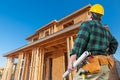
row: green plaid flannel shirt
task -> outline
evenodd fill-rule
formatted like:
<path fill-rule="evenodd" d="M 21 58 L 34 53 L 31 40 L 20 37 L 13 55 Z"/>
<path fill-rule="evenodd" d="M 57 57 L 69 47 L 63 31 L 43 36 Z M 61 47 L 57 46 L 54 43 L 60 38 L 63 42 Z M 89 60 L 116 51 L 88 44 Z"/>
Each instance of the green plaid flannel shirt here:
<path fill-rule="evenodd" d="M 117 48 L 118 44 L 117 40 L 113 37 L 109 30 L 108 30 L 102 25 L 100 21 L 96 20 L 92 20 L 90 21 L 86 21 L 82 23 L 78 32 L 78 34 L 75 41 L 74 45 L 70 53 L 70 56 L 74 54 L 78 55 L 77 56 L 77 57 L 81 57 L 80 56 L 83 52 L 87 50 L 87 51 L 91 51 L 93 54 L 94 55 L 107 55 L 108 53 L 110 54 L 114 54 Z M 108 49 L 108 51 L 105 50 Z"/>

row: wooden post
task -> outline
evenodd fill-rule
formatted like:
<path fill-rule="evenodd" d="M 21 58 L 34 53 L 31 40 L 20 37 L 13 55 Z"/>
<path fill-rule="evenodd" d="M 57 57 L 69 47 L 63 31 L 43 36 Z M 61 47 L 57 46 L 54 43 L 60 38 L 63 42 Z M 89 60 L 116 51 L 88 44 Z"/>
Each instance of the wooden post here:
<path fill-rule="evenodd" d="M 51 34 L 55 33 L 54 32 L 54 26 L 52 26 L 51 29 Z"/>
<path fill-rule="evenodd" d="M 72 49 L 74 44 L 73 37 L 74 36 L 69 37 L 71 38 L 71 51 Z"/>
<path fill-rule="evenodd" d="M 48 57 L 45 61 L 45 67 L 46 65 L 45 69 L 46 67 L 45 73 L 45 77 L 44 75 L 45 78 L 43 79 L 48 80 L 50 79 L 50 59 Z"/>
<path fill-rule="evenodd" d="M 70 39 L 71 38 L 67 37 L 67 48 L 68 58 L 68 62 L 69 64 L 70 56 L 69 54 L 70 50 Z M 72 76 L 70 72 L 69 76 L 69 80 L 72 80 Z"/>
<path fill-rule="evenodd" d="M 72 50 L 74 44 L 73 37 L 74 36 L 70 36 L 70 50 Z M 71 73 L 72 77 L 73 78 L 76 73 L 76 70 L 75 70 Z"/>
<path fill-rule="evenodd" d="M 21 69 L 22 65 L 23 57 L 23 52 L 19 53 L 19 56 L 17 66 L 16 68 L 14 80 L 19 80 L 20 76 Z"/>
<path fill-rule="evenodd" d="M 30 71 L 29 76 L 29 80 L 33 80 L 31 79 L 32 77 L 32 72 L 33 66 L 33 62 L 34 54 L 32 49 L 32 54 L 30 66 Z"/>
<path fill-rule="evenodd" d="M 68 36 L 67 41 L 67 51 L 69 54 L 70 50 L 70 41 Z M 68 56 L 69 56 L 69 55 L 68 54 Z"/>
<path fill-rule="evenodd" d="M 43 80 L 43 73 L 44 69 L 43 71 L 44 63 L 44 49 L 42 47 L 41 52 L 41 66 L 40 71 L 41 69 L 41 73 L 40 77 L 41 75 L 40 80 Z"/>
<path fill-rule="evenodd" d="M 27 79 L 29 64 L 28 66 L 29 62 L 29 54 L 27 53 L 25 53 L 24 60 L 23 68 L 22 69 L 22 73 L 21 80 L 26 80 Z"/>
<path fill-rule="evenodd" d="M 20 79 L 21 80 L 21 74 L 24 61 L 23 56 L 23 53 L 21 53 L 22 55 L 21 57 L 19 70 L 18 75 L 18 80 Z"/>
<path fill-rule="evenodd" d="M 38 65 L 38 73 L 37 71 L 38 75 L 38 80 L 43 80 L 43 73 L 44 69 L 43 71 L 44 61 L 44 49 L 42 48 L 41 47 L 39 51 L 38 54 L 39 52 L 38 57 L 38 62 L 39 60 Z"/>
<path fill-rule="evenodd" d="M 38 49 L 37 47 L 32 50 L 31 64 L 30 69 L 29 80 L 40 80 L 38 79 L 39 73 L 39 68 L 38 70 L 39 62 L 39 47 Z"/>
<path fill-rule="evenodd" d="M 6 80 L 7 74 L 9 63 L 9 58 L 7 58 L 5 67 L 3 72 L 2 79 L 0 80 Z"/>
<path fill-rule="evenodd" d="M 49 36 L 51 34 L 50 31 L 51 31 L 49 27 L 49 31 L 48 29 L 49 33 Z"/>
<path fill-rule="evenodd" d="M 56 25 L 54 25 L 54 34 L 57 30 Z"/>
<path fill-rule="evenodd" d="M 24 58 L 24 62 L 22 70 L 21 80 L 24 80 L 25 74 L 26 64 L 27 54 L 25 54 Z"/>
<path fill-rule="evenodd" d="M 6 80 L 10 80 L 11 78 L 12 72 L 13 74 L 13 68 L 14 62 L 14 58 L 10 58 L 10 64 L 8 69 L 8 73 L 7 78 Z"/>
<path fill-rule="evenodd" d="M 41 52 L 41 48 L 39 49 L 38 60 L 39 60 L 38 65 L 39 65 L 38 68 L 38 73 L 39 77 L 38 75 L 38 80 L 40 80 L 41 75 L 40 77 L 41 73 L 41 60 L 42 56 Z"/>
<path fill-rule="evenodd" d="M 65 71 L 65 60 L 64 53 L 63 49 L 61 50 L 60 50 L 63 55 L 62 56 L 62 61 L 64 62 L 61 63 L 63 67 L 63 74 Z M 62 79 L 65 80 L 66 80 L 66 78 Z"/>
<path fill-rule="evenodd" d="M 35 73 L 34 80 L 38 80 L 38 64 L 39 60 L 38 60 L 39 48 L 36 48 L 35 51 L 35 55 L 36 53 L 35 58 L 36 56 L 35 61 Z"/>
<path fill-rule="evenodd" d="M 32 73 L 31 80 L 34 80 L 35 72 L 35 59 L 36 55 L 35 52 L 35 48 L 33 48 L 33 58 L 32 69 Z"/>
<path fill-rule="evenodd" d="M 35 70 L 34 72 L 35 64 L 35 49 L 32 50 L 33 57 L 31 69 L 32 70 L 31 73 L 31 79 L 29 80 L 34 80 L 34 76 Z"/>
<path fill-rule="evenodd" d="M 27 59 L 26 64 L 25 75 L 24 80 L 28 80 L 29 76 L 29 70 L 30 58 L 30 54 L 27 54 Z"/>

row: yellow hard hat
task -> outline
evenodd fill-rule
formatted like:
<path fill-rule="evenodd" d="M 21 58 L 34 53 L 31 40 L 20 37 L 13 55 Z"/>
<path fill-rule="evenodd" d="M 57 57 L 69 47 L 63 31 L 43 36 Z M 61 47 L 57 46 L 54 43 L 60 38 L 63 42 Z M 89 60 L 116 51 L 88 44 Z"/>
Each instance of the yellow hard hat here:
<path fill-rule="evenodd" d="M 99 4 L 96 4 L 92 6 L 89 11 L 90 12 L 98 13 L 99 14 L 104 15 L 104 10 L 103 6 Z"/>

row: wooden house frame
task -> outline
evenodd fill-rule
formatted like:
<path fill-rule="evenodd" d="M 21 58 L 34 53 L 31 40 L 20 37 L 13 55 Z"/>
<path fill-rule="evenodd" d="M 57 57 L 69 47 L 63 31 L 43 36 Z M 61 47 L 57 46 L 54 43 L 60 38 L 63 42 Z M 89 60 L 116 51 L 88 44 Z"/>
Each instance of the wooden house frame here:
<path fill-rule="evenodd" d="M 6 63 L 3 74 L 2 79 L 3 80 L 10 80 L 13 76 L 13 80 L 72 80 L 74 75 L 75 71 L 72 73 L 65 79 L 62 78 L 62 74 L 66 71 L 68 63 L 69 57 L 69 53 L 73 46 L 75 38 L 76 38 L 79 27 L 80 29 L 81 22 L 86 21 L 87 19 L 88 11 L 90 7 L 90 5 L 89 4 L 84 7 L 65 17 L 57 21 L 58 20 L 54 20 L 40 28 L 33 34 L 26 38 L 29 41 L 28 44 L 22 47 L 12 51 L 6 54 L 4 54 L 4 57 L 7 57 Z M 15 63 L 15 59 L 19 59 L 18 60 L 15 66 Z"/>

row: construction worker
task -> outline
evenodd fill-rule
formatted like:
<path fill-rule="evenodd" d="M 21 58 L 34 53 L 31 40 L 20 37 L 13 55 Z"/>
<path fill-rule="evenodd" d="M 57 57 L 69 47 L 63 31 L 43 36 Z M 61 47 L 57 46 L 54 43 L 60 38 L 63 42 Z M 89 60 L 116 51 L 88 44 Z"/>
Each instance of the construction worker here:
<path fill-rule="evenodd" d="M 75 41 L 73 48 L 70 53 L 70 58 L 68 66 L 68 71 L 70 72 L 75 69 L 73 66 L 73 62 L 79 57 L 81 56 L 84 51 L 88 51 L 91 52 L 92 55 L 87 58 L 88 63 L 84 64 L 83 64 L 82 68 L 78 69 L 78 71 L 75 76 L 73 80 L 84 80 L 81 77 L 80 73 L 84 71 L 86 72 L 86 76 L 85 80 L 108 80 L 109 76 L 110 66 L 111 64 L 113 67 L 113 63 L 111 57 L 110 59 L 110 55 L 108 59 L 108 55 L 115 54 L 116 50 L 118 46 L 118 42 L 117 41 L 114 37 L 110 32 L 110 31 L 106 29 L 102 23 L 101 24 L 102 17 L 104 14 L 104 10 L 103 6 L 99 4 L 96 4 L 92 6 L 91 7 L 88 14 L 88 21 L 86 21 L 82 23 L 78 32 L 78 34 Z"/>

